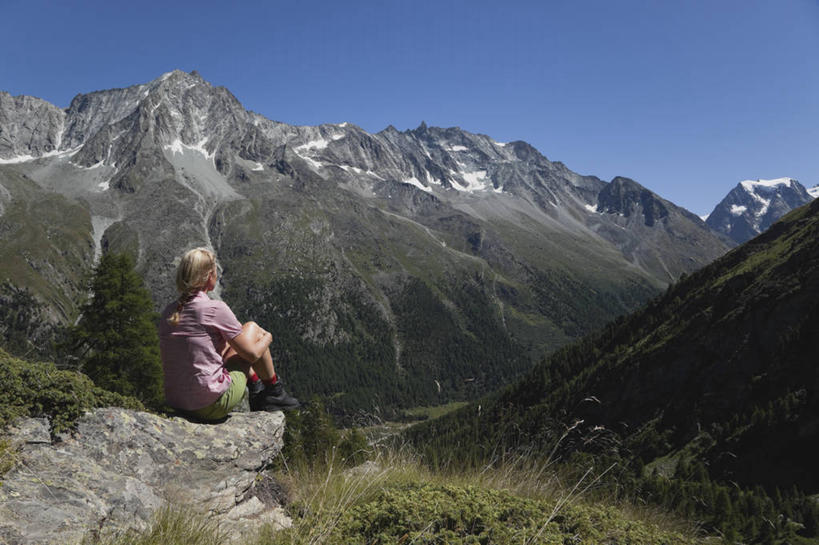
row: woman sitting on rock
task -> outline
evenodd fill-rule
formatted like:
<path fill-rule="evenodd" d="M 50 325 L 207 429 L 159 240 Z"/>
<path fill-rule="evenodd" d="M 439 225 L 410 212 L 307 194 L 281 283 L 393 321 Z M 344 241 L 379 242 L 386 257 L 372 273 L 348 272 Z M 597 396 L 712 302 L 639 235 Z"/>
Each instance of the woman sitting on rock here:
<path fill-rule="evenodd" d="M 299 406 L 298 400 L 286 393 L 275 372 L 269 347 L 273 336 L 252 321 L 242 325 L 224 302 L 213 300 L 206 294 L 216 287 L 218 272 L 215 255 L 208 249 L 198 248 L 185 253 L 177 269 L 176 284 L 180 297 L 164 309 L 159 326 L 160 347 L 164 373 L 164 386 L 166 401 L 171 406 L 201 420 L 211 421 L 223 419 L 243 398 L 246 386 L 250 387 L 250 409 L 270 411 L 292 409 Z"/>

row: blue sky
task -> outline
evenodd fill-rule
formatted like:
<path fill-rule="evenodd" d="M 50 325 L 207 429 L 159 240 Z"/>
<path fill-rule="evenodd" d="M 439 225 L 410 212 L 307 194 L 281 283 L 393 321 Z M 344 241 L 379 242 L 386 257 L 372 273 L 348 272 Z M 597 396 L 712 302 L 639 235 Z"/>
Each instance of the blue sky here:
<path fill-rule="evenodd" d="M 172 69 L 197 70 L 211 83 L 228 87 L 247 108 L 279 121 L 301 125 L 350 121 L 373 133 L 392 125 L 402 131 L 425 123 L 486 134 L 499 141 L 527 140 L 551 160 L 563 161 L 571 170 L 608 180 L 617 175 L 628 176 L 696 214 L 706 214 L 739 180 L 793 176 L 809 187 L 819 183 L 819 0 L 692 0 L 438 1 L 186 2 L 56 2 L 5 0 L 0 23 L 0 91 L 38 96 L 64 108 L 75 94 L 147 82 Z"/>

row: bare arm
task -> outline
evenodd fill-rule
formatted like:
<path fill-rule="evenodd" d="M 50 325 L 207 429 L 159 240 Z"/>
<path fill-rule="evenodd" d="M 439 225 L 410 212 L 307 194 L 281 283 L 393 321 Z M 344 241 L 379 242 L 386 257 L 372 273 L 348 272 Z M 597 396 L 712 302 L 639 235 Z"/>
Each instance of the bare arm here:
<path fill-rule="evenodd" d="M 238 354 L 243 359 L 253 364 L 264 355 L 272 341 L 272 335 L 260 327 L 254 322 L 249 322 L 244 325 L 241 333 L 227 342 Z"/>

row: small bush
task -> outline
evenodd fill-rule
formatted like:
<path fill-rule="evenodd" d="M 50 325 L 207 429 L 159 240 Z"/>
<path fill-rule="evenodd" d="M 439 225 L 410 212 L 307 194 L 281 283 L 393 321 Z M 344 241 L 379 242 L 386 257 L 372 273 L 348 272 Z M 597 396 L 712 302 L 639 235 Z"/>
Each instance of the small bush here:
<path fill-rule="evenodd" d="M 16 457 L 17 455 L 11 442 L 7 439 L 0 439 L 0 479 L 10 470 L 13 468 L 16 463 Z"/>
<path fill-rule="evenodd" d="M 54 364 L 49 362 L 30 362 L 15 358 L 0 349 L 0 374 L 3 378 L 3 386 L 0 390 L 0 428 L 4 428 L 16 418 L 29 416 L 36 417 L 46 416 L 50 419 L 53 433 L 57 434 L 69 430 L 86 410 L 98 407 L 117 406 L 134 409 L 144 409 L 141 403 L 135 399 L 110 392 L 98 387 L 86 376 L 72 371 L 58 370 Z"/>

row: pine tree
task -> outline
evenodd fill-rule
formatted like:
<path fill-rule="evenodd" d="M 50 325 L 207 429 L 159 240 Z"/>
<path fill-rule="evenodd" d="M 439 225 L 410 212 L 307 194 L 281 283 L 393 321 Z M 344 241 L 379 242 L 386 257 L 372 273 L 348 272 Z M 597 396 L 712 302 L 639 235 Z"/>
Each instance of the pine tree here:
<path fill-rule="evenodd" d="M 80 370 L 86 374 L 99 386 L 114 392 L 135 397 L 148 406 L 158 407 L 162 400 L 162 374 L 156 325 L 157 316 L 153 309 L 150 296 L 141 279 L 134 269 L 134 262 L 128 254 L 105 254 L 94 271 L 90 287 L 91 299 L 81 307 L 81 317 L 71 332 L 73 346 L 78 349 Z"/>

